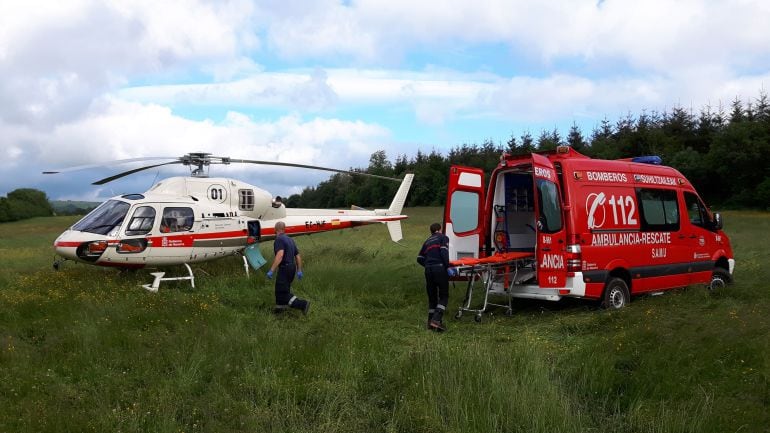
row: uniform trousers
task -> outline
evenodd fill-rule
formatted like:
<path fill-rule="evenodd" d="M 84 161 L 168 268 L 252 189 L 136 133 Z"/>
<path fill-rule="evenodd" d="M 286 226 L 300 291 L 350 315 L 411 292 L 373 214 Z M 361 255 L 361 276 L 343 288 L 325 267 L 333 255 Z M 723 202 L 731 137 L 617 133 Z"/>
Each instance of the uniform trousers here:
<path fill-rule="evenodd" d="M 294 280 L 296 273 L 296 265 L 292 264 L 281 264 L 278 269 L 275 285 L 275 298 L 277 307 L 286 306 L 302 310 L 305 308 L 307 301 L 296 297 L 291 291 L 291 285 Z"/>
<path fill-rule="evenodd" d="M 438 308 L 445 311 L 448 301 L 449 283 L 449 279 L 446 268 L 442 265 L 430 265 L 425 267 L 426 288 L 429 302 L 429 310 L 432 311 Z"/>

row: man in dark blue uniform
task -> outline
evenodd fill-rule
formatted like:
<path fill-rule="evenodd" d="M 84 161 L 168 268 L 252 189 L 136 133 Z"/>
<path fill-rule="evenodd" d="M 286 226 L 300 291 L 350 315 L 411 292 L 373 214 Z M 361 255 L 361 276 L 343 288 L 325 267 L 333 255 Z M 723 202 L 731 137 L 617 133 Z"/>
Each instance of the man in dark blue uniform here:
<path fill-rule="evenodd" d="M 443 315 L 448 302 L 448 292 L 449 276 L 454 274 L 454 269 L 449 267 L 448 237 L 440 232 L 441 224 L 435 223 L 430 226 L 431 236 L 424 242 L 416 261 L 425 268 L 426 287 L 429 301 L 428 316 L 428 329 L 439 331 L 445 331 L 446 329 L 443 323 Z"/>
<path fill-rule="evenodd" d="M 302 270 L 302 262 L 301 257 L 294 241 L 290 237 L 285 234 L 285 223 L 280 221 L 275 224 L 276 237 L 274 243 L 274 248 L 275 258 L 270 269 L 267 273 L 267 278 L 272 279 L 274 272 L 278 272 L 275 284 L 276 313 L 282 311 L 290 307 L 301 310 L 304 315 L 308 313 L 310 302 L 297 297 L 291 293 L 291 285 L 296 275 L 297 279 L 302 279 L 303 275 Z"/>

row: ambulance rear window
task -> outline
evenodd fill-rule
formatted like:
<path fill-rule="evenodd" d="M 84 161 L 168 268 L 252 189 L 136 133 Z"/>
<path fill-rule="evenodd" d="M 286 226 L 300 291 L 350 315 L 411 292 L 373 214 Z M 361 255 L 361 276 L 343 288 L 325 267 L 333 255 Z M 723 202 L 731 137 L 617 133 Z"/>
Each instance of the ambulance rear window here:
<path fill-rule="evenodd" d="M 640 204 L 641 228 L 642 231 L 678 231 L 680 224 L 679 208 L 676 191 L 672 190 L 637 188 L 637 197 Z"/>
<path fill-rule="evenodd" d="M 539 203 L 539 218 L 543 225 L 541 230 L 546 233 L 555 233 L 562 229 L 562 215 L 561 211 L 560 198 L 557 185 L 553 182 L 541 179 L 537 180 Z"/>

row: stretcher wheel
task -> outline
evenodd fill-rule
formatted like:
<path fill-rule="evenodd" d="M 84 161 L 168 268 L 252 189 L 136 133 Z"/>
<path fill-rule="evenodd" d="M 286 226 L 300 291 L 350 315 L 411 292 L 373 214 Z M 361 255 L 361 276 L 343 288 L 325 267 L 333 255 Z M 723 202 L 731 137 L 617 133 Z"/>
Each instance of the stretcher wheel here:
<path fill-rule="evenodd" d="M 455 319 L 460 319 L 462 316 L 462 311 L 458 311 L 455 315 Z"/>
<path fill-rule="evenodd" d="M 513 312 L 512 309 L 508 309 L 505 311 L 505 315 L 508 316 L 513 316 Z"/>
<path fill-rule="evenodd" d="M 482 318 L 481 314 L 476 314 L 474 318 L 474 319 L 477 323 L 481 323 L 482 319 Z"/>

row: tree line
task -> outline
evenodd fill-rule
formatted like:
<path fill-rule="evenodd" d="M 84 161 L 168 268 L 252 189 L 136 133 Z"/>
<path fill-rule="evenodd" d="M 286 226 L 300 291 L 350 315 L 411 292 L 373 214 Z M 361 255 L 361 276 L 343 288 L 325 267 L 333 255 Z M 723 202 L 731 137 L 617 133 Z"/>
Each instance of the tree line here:
<path fill-rule="evenodd" d="M 53 209 L 45 193 L 36 189 L 26 188 L 21 188 L 8 193 L 6 197 L 0 197 L 0 222 L 6 222 L 15 221 L 38 216 L 49 216 L 53 215 Z"/>
<path fill-rule="evenodd" d="M 568 145 L 587 156 L 604 159 L 614 159 L 648 155 L 660 155 L 664 164 L 678 169 L 693 183 L 705 201 L 711 205 L 732 208 L 770 209 L 770 101 L 763 91 L 747 104 L 736 98 L 728 108 L 705 106 L 697 112 L 680 106 L 661 112 L 643 112 L 635 116 L 630 113 L 613 122 L 605 118 L 586 136 L 575 123 L 564 136 L 557 128 L 534 136 L 528 131 L 519 136 L 511 135 L 504 143 L 488 139 L 480 144 L 463 144 L 453 147 L 445 154 L 434 149 L 429 153 L 418 151 L 415 156 L 398 155 L 392 163 L 382 149 L 371 155 L 368 167 L 352 170 L 399 178 L 409 171 L 416 175 L 407 202 L 407 206 L 441 206 L 445 200 L 449 167 L 454 164 L 482 168 L 489 175 L 504 152 L 516 155 L 555 149 L 559 145 Z M 330 207 L 339 208 L 354 205 L 370 207 L 387 205 L 395 193 L 398 184 L 370 178 L 336 174 L 328 180 L 289 197 L 287 204 L 292 207 Z"/>

